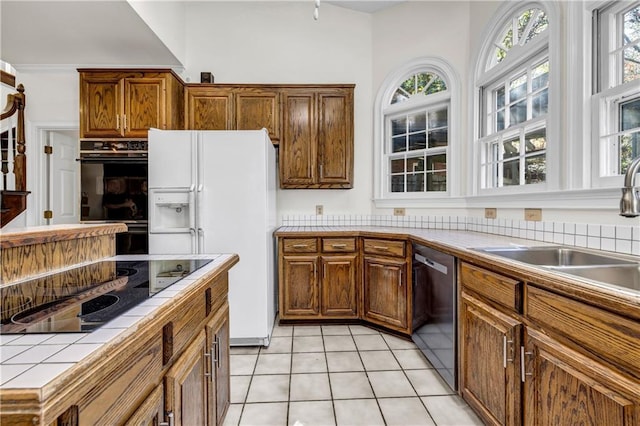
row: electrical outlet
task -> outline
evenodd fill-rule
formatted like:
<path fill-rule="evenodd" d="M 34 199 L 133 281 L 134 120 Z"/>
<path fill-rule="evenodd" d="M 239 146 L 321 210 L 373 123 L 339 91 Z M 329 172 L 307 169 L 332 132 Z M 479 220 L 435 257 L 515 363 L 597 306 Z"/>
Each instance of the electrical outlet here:
<path fill-rule="evenodd" d="M 541 209 L 531 208 L 525 208 L 524 211 L 524 217 L 526 221 L 541 221 L 542 219 L 542 211 Z"/>
<path fill-rule="evenodd" d="M 405 216 L 405 208 L 394 208 L 393 211 L 393 215 L 396 216 Z"/>
<path fill-rule="evenodd" d="M 497 209 L 495 208 L 485 208 L 484 213 L 484 217 L 488 219 L 496 219 L 497 215 Z"/>
<path fill-rule="evenodd" d="M 323 215 L 323 205 L 316 205 L 315 209 L 316 213 L 316 215 Z"/>

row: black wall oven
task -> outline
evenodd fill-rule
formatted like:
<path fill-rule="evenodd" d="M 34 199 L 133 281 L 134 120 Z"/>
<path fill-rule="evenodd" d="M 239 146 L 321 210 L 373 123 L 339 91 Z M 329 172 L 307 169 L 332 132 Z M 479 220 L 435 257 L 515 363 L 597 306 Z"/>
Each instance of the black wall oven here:
<path fill-rule="evenodd" d="M 148 168 L 147 141 L 135 140 L 133 141 L 80 141 L 81 210 L 81 222 L 86 223 L 113 222 L 122 222 L 127 224 L 128 232 L 116 234 L 116 254 L 148 254 L 148 209 L 147 190 Z"/>

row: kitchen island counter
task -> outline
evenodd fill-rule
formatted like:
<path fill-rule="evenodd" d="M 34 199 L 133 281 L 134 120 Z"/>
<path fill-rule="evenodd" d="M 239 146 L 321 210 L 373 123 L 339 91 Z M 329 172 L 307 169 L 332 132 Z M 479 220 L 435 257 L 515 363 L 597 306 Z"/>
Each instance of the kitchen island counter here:
<path fill-rule="evenodd" d="M 98 413 L 95 408 L 103 404 L 106 411 L 111 404 L 123 404 L 122 398 L 114 394 L 126 391 L 128 382 L 134 383 L 133 388 L 142 394 L 128 397 L 139 400 L 152 388 L 162 383 L 162 374 L 178 355 L 216 311 L 227 309 L 227 271 L 240 260 L 236 254 L 214 254 L 182 256 L 160 255 L 135 255 L 117 256 L 102 260 L 139 260 L 210 259 L 210 262 L 121 315 L 89 333 L 0 334 L 0 423 L 12 424 L 17 419 L 34 419 L 34 424 L 50 424 L 74 405 L 83 421 L 109 421 L 118 417 Z M 131 367 L 131 377 L 116 379 L 121 389 L 108 389 L 117 375 L 127 371 Z M 130 400 L 128 407 L 113 408 L 126 418 L 132 406 Z M 101 404 L 100 398 L 113 399 Z M 100 385 L 107 391 L 103 396 Z M 126 364 L 140 362 L 139 366 Z"/>

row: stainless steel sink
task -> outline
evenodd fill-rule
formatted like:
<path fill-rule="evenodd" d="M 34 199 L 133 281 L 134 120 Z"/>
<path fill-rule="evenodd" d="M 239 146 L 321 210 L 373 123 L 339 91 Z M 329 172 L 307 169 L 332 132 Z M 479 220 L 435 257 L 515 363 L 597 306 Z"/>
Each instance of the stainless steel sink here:
<path fill-rule="evenodd" d="M 534 265 L 547 266 L 581 266 L 604 265 L 635 265 L 638 263 L 629 260 L 598 254 L 573 248 L 556 246 L 522 247 L 519 246 L 511 248 L 481 248 L 476 250 L 518 261 Z"/>
<path fill-rule="evenodd" d="M 634 265 L 599 266 L 583 267 L 560 267 L 551 269 L 568 274 L 629 289 L 640 291 L 640 264 Z"/>

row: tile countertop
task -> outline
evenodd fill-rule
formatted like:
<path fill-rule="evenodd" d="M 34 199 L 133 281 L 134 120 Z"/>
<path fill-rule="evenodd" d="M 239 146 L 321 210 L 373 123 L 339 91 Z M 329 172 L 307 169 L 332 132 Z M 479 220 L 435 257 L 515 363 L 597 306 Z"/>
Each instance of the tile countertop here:
<path fill-rule="evenodd" d="M 421 243 L 451 254 L 458 258 L 516 278 L 525 282 L 535 282 L 535 284 L 617 312 L 621 311 L 634 318 L 640 320 L 640 290 L 619 287 L 560 272 L 475 250 L 473 248 L 528 246 L 558 246 L 558 244 L 471 231 L 369 226 L 288 226 L 278 228 L 274 234 L 278 237 L 288 236 L 292 237 L 313 234 L 317 236 L 339 236 L 349 232 L 357 236 L 372 237 L 407 238 L 414 242 Z M 640 263 L 640 256 L 628 255 L 577 247 L 580 250 L 610 255 L 615 257 L 627 259 Z"/>
<path fill-rule="evenodd" d="M 150 260 L 193 259 L 211 259 L 212 261 L 118 317 L 108 322 L 93 332 L 87 333 L 9 334 L 0 336 L 0 389 L 41 388 L 54 379 L 66 373 L 71 374 L 74 367 L 91 354 L 95 354 L 108 345 L 115 344 L 133 333 L 163 305 L 171 303 L 172 298 L 203 278 L 210 276 L 225 266 L 229 267 L 229 261 L 236 255 L 228 254 L 211 254 L 207 255 L 122 255 L 101 260 Z"/>

